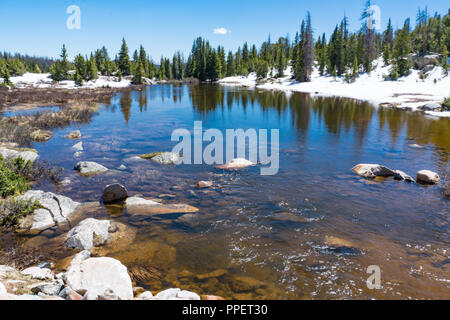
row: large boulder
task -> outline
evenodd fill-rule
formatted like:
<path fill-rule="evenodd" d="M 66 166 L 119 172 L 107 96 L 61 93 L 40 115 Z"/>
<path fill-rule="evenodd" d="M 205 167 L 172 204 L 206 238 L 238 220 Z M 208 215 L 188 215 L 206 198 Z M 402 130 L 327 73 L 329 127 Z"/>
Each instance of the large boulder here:
<path fill-rule="evenodd" d="M 82 175 L 88 175 L 86 176 L 97 175 L 105 172 L 109 170 L 105 167 L 95 162 L 83 161 L 82 162 L 78 162 L 75 167 L 75 170 L 81 174 Z"/>
<path fill-rule="evenodd" d="M 160 164 L 166 165 L 175 164 L 179 164 L 183 158 L 179 156 L 181 155 L 171 152 L 156 152 L 158 153 L 153 153 L 141 155 L 140 158 L 144 159 L 148 159 Z"/>
<path fill-rule="evenodd" d="M 128 192 L 126 188 L 123 185 L 119 184 L 111 184 L 113 185 L 108 185 L 104 190 L 102 198 L 103 203 L 109 203 L 120 200 L 126 199 L 128 196 Z"/>
<path fill-rule="evenodd" d="M 48 279 L 53 279 L 53 274 L 51 270 L 47 268 L 33 267 L 29 267 L 31 268 L 24 269 L 21 273 L 22 275 L 29 276 L 33 279 L 45 280 Z"/>
<path fill-rule="evenodd" d="M 81 221 L 77 226 L 70 230 L 67 235 L 66 246 L 71 248 L 75 248 L 85 250 L 89 250 L 95 246 L 97 246 L 105 244 L 109 238 L 109 230 L 112 223 L 108 220 L 98 220 L 91 218 Z"/>
<path fill-rule="evenodd" d="M 376 164 L 359 164 L 352 169 L 353 172 L 365 178 L 374 179 L 372 178 L 379 177 L 390 177 L 395 175 L 394 171 L 386 167 Z"/>
<path fill-rule="evenodd" d="M 417 173 L 417 182 L 419 183 L 426 184 L 430 184 L 432 185 L 437 184 L 440 182 L 440 178 L 438 174 L 432 171 L 426 170 L 422 170 Z"/>
<path fill-rule="evenodd" d="M 4 147 L 0 147 L 0 155 L 6 160 L 13 160 L 18 158 L 22 158 L 23 160 L 32 162 L 33 163 L 38 159 L 39 155 L 38 155 L 37 151 L 33 150 L 10 149 Z"/>
<path fill-rule="evenodd" d="M 217 166 L 218 169 L 229 170 L 236 170 L 245 168 L 256 165 L 254 163 L 245 159 L 234 159 L 229 162 L 223 165 L 221 165 Z"/>
<path fill-rule="evenodd" d="M 67 222 L 80 203 L 74 201 L 67 197 L 61 195 L 57 195 L 50 192 L 38 191 L 32 190 L 34 191 L 28 191 L 25 195 L 21 196 L 21 200 L 28 201 L 38 201 L 42 207 L 33 212 L 32 223 L 30 227 L 31 230 L 43 230 L 52 227 L 57 224 L 62 224 Z"/>
<path fill-rule="evenodd" d="M 430 65 L 436 66 L 440 65 L 441 55 L 437 54 L 432 54 L 424 55 L 416 54 L 411 56 L 413 67 L 418 70 L 422 70 L 426 67 Z"/>
<path fill-rule="evenodd" d="M 125 266 L 116 259 L 104 257 L 100 258 L 88 258 L 91 254 L 84 250 L 73 259 L 68 270 L 64 275 L 64 279 L 68 287 L 80 294 L 84 295 L 89 292 L 88 297 L 92 297 L 96 298 L 101 297 L 108 293 L 109 296 L 112 292 L 119 300 L 131 300 L 133 296 L 132 282 Z"/>

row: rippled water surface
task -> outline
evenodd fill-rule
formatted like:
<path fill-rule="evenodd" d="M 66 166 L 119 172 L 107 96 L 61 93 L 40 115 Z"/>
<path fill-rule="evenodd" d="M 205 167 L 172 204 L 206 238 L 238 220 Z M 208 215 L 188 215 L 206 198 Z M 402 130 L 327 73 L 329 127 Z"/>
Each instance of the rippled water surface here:
<path fill-rule="evenodd" d="M 243 89 L 208 85 L 180 86 L 150 86 L 142 91 L 120 94 L 102 106 L 90 124 L 57 131 L 50 142 L 35 145 L 42 158 L 65 168 L 64 175 L 72 180 L 72 185 L 55 189 L 51 185 L 43 187 L 82 202 L 96 202 L 83 214 L 103 218 L 111 218 L 130 226 L 129 236 L 116 246 L 101 248 L 102 253 L 117 258 L 127 265 L 137 283 L 154 291 L 175 287 L 237 299 L 291 299 L 450 298 L 449 216 L 450 202 L 444 198 L 443 189 L 449 183 L 450 119 L 438 119 L 397 110 L 377 109 L 366 103 L 336 98 L 312 98 L 308 95 Z M 148 161 L 132 161 L 133 157 L 145 153 L 170 150 L 175 144 L 170 138 L 173 130 L 179 128 L 192 129 L 196 120 L 203 121 L 203 129 L 216 128 L 224 132 L 228 128 L 280 129 L 280 170 L 277 176 L 261 176 L 259 168 L 255 167 L 236 172 L 226 172 L 207 165 L 162 166 Z M 136 217 L 123 210 L 120 205 L 105 207 L 98 203 L 104 186 L 118 181 L 128 188 L 130 194 L 159 199 L 166 203 L 185 203 L 200 208 L 198 214 Z M 443 181 L 439 186 L 424 186 L 391 180 L 369 181 L 352 174 L 351 168 L 360 163 L 377 163 L 415 175 L 418 170 L 428 169 L 439 173 Z M 90 178 L 80 177 L 73 170 L 74 163 L 81 160 L 96 161 L 111 169 L 108 173 Z M 367 267 L 378 264 L 382 271 L 382 290 L 369 290 L 366 285 Z M 81 129 L 85 152 L 77 160 L 70 147 L 75 143 L 63 137 L 72 129 Z M 27 241 L 26 245 L 42 248 L 56 234 L 48 231 Z M 327 247 L 326 237 L 335 237 L 349 243 L 352 248 Z M 213 180 L 214 188 L 199 191 L 195 186 L 198 180 Z M 46 255 L 65 256 L 73 253 L 60 249 L 47 251 Z M 123 164 L 128 168 L 123 171 L 117 169 Z"/>

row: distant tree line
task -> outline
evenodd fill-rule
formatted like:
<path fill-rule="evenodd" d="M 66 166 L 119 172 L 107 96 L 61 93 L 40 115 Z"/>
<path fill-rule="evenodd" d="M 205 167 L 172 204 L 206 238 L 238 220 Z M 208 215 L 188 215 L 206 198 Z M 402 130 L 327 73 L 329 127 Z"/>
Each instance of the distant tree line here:
<path fill-rule="evenodd" d="M 98 75 L 123 77 L 130 76 L 134 84 L 141 84 L 145 82 L 145 78 L 161 80 L 179 80 L 194 78 L 203 81 L 214 81 L 224 77 L 237 76 L 246 76 L 250 73 L 255 73 L 258 78 L 272 77 L 276 78 L 285 77 L 285 70 L 289 65 L 292 69 L 293 78 L 297 81 L 303 82 L 311 81 L 313 67 L 316 66 L 321 76 L 343 76 L 349 82 L 354 81 L 362 72 L 371 72 L 374 60 L 382 55 L 385 65 L 393 65 L 388 78 L 394 80 L 409 74 L 412 64 L 411 54 L 440 53 L 443 57 L 441 64 L 448 73 L 447 59 L 450 42 L 450 10 L 443 16 L 437 13 L 430 17 L 427 8 L 418 10 L 415 27 L 412 28 L 410 18 L 406 19 L 402 28 L 395 31 L 390 18 L 385 30 L 379 33 L 368 25 L 371 1 L 368 0 L 360 17 L 361 27 L 356 33 L 349 30 L 349 19 L 345 16 L 337 25 L 328 40 L 325 33 L 314 39 L 311 15 L 308 12 L 292 42 L 288 35 L 273 42 L 270 36 L 259 48 L 246 42 L 234 52 L 225 50 L 222 46 L 213 48 L 208 41 L 200 37 L 195 40 L 190 53 L 186 60 L 180 52 L 175 53 L 172 58 L 161 57 L 159 64 L 154 63 L 142 46 L 133 52 L 131 57 L 125 38 L 118 54 L 112 60 L 105 46 L 87 56 L 77 55 L 73 62 L 69 62 L 65 46 L 63 46 L 60 57 L 56 62 L 48 59 L 16 55 L 0 56 L 0 76 L 6 79 L 14 75 L 20 75 L 26 72 L 50 72 L 54 81 L 73 80 L 80 86 L 83 82 L 97 79 Z"/>

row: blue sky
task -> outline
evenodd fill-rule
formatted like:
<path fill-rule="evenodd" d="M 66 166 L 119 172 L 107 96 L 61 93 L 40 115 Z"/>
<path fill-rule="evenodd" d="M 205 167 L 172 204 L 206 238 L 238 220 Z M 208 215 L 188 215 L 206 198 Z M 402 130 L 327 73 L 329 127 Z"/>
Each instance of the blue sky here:
<path fill-rule="evenodd" d="M 65 42 L 71 57 L 80 52 L 86 54 L 105 44 L 112 55 L 118 52 L 122 36 L 126 38 L 130 49 L 134 50 L 142 43 L 154 59 L 158 60 L 161 55 L 171 56 L 175 51 L 180 50 L 187 55 L 195 37 L 202 36 L 210 40 L 214 46 L 222 45 L 227 49 L 235 50 L 246 41 L 260 45 L 270 33 L 273 40 L 289 33 L 292 39 L 308 9 L 311 13 L 315 35 L 325 32 L 329 34 L 345 12 L 350 20 L 350 28 L 355 31 L 360 25 L 359 19 L 365 0 L 319 1 L 293 0 L 231 0 L 221 1 L 191 0 L 179 1 L 131 0 L 125 1 L 105 0 L 0 0 L 0 51 L 17 52 L 54 57 L 58 55 L 61 45 Z M 446 13 L 449 7 L 448 0 L 376 0 L 372 2 L 381 8 L 381 23 L 384 28 L 390 16 L 393 20 L 394 26 L 402 26 L 405 17 L 411 17 L 414 21 L 418 8 L 427 5 L 430 13 Z M 66 11 L 69 5 L 78 5 L 81 10 L 81 30 L 67 30 L 66 22 L 69 15 Z M 214 34 L 216 28 L 226 28 L 228 34 Z"/>

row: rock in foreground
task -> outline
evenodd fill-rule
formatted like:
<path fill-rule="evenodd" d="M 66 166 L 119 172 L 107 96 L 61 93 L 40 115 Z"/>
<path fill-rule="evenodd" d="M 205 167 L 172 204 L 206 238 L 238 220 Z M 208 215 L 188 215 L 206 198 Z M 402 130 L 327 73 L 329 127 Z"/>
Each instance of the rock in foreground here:
<path fill-rule="evenodd" d="M 394 173 L 394 179 L 399 180 L 403 180 L 405 181 L 414 183 L 415 181 L 412 177 L 408 175 L 404 172 L 399 170 L 395 170 Z"/>
<path fill-rule="evenodd" d="M 82 175 L 90 176 L 95 175 L 97 175 L 105 172 L 109 170 L 105 167 L 95 162 L 90 162 L 86 161 L 84 162 L 78 162 L 75 167 L 75 170 L 81 174 Z"/>
<path fill-rule="evenodd" d="M 112 294 L 120 300 L 131 300 L 133 297 L 132 283 L 126 267 L 118 260 L 111 258 L 89 258 L 90 252 L 83 251 L 73 259 L 67 273 L 63 276 L 68 287 L 79 293 L 83 292 L 88 299 L 98 299 L 106 295 L 110 297 Z"/>
<path fill-rule="evenodd" d="M 440 178 L 438 174 L 432 171 L 426 170 L 422 170 L 417 173 L 417 181 L 418 183 L 434 185 L 434 184 L 438 184 L 440 182 Z"/>
<path fill-rule="evenodd" d="M 386 167 L 376 164 L 359 164 L 352 169 L 353 172 L 365 178 L 372 179 L 376 177 L 390 177 L 395 175 L 394 171 Z"/>

